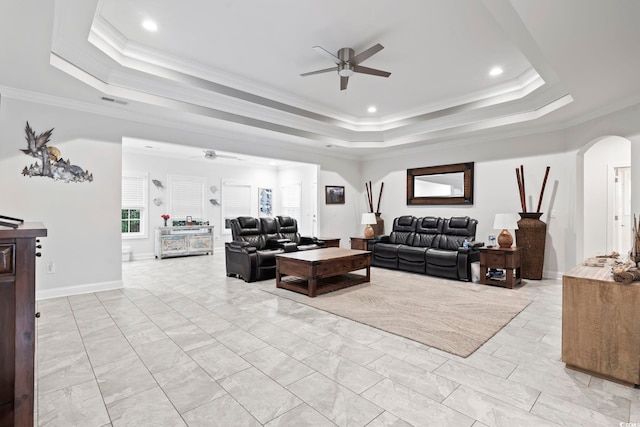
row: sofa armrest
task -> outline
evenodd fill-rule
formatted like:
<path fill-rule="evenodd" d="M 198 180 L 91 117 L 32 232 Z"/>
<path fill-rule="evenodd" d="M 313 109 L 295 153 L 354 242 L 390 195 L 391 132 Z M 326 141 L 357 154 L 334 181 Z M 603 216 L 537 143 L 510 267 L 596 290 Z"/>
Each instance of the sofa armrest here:
<path fill-rule="evenodd" d="M 239 252 L 251 253 L 255 253 L 257 249 L 256 247 L 251 245 L 250 243 L 242 241 L 232 241 L 225 244 L 228 249 L 232 251 Z"/>
<path fill-rule="evenodd" d="M 270 249 L 283 248 L 287 244 L 292 243 L 290 239 L 284 238 L 273 238 L 268 240 L 267 239 L 266 247 Z"/>
<path fill-rule="evenodd" d="M 390 243 L 390 236 L 388 235 L 380 235 L 375 237 L 369 241 L 370 246 L 371 245 L 379 243 Z"/>
<path fill-rule="evenodd" d="M 306 236 L 300 236 L 300 245 L 318 245 L 316 246 L 321 247 L 325 246 L 325 241 L 321 240 L 316 237 Z"/>

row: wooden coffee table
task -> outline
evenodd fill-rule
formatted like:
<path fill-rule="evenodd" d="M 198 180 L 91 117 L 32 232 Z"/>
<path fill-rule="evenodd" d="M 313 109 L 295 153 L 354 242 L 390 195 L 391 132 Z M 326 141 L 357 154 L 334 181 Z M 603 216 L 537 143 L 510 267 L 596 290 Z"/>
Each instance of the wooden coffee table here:
<path fill-rule="evenodd" d="M 368 251 L 339 248 L 324 248 L 320 249 L 309 250 L 276 255 L 276 287 L 302 293 L 310 297 L 370 281 L 370 261 L 371 253 Z M 355 274 L 351 272 L 366 269 L 366 274 Z"/>

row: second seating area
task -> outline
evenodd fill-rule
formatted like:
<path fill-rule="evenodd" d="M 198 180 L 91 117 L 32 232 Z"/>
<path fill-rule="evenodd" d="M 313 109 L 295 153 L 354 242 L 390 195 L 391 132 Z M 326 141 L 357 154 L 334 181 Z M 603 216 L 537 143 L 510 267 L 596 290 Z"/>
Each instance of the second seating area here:
<path fill-rule="evenodd" d="M 232 241 L 225 244 L 226 267 L 227 276 L 237 276 L 248 282 L 274 278 L 276 265 L 275 255 L 286 252 L 315 249 L 323 247 L 324 242 L 312 237 L 304 237 L 299 234 L 296 219 L 286 216 L 279 216 L 274 218 L 239 217 L 231 220 Z"/>
<path fill-rule="evenodd" d="M 467 217 L 454 217 L 450 218 L 402 216 L 394 219 L 392 231 L 388 236 L 380 236 L 368 245 L 372 253 L 371 265 L 414 272 L 465 281 L 471 281 L 471 263 L 479 260 L 479 248 L 485 243 L 475 241 L 477 220 Z"/>

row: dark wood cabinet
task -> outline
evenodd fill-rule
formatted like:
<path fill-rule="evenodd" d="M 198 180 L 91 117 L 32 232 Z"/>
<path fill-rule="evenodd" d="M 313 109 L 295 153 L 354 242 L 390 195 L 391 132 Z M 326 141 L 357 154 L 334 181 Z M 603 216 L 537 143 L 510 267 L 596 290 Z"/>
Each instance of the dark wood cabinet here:
<path fill-rule="evenodd" d="M 41 223 L 25 223 L 15 229 L 0 227 L 0 427 L 11 426 L 32 426 L 34 410 L 34 372 L 35 330 L 35 260 L 40 247 L 36 238 L 47 236 L 47 231 Z"/>
<path fill-rule="evenodd" d="M 368 247 L 369 242 L 370 242 L 376 239 L 373 238 L 357 237 L 351 237 L 350 240 L 351 245 L 351 249 L 358 250 L 369 250 Z"/>
<path fill-rule="evenodd" d="M 512 289 L 516 285 L 521 284 L 521 249 L 517 247 L 503 248 L 495 247 L 493 248 L 480 248 L 480 280 L 481 284 L 496 285 Z M 500 270 L 503 274 L 493 276 L 489 275 L 489 270 Z"/>

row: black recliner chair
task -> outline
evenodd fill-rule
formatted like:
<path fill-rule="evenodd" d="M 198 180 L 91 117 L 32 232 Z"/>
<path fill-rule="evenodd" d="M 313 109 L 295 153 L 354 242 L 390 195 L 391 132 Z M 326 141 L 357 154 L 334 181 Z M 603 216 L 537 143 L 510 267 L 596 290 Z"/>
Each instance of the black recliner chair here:
<path fill-rule="evenodd" d="M 277 216 L 277 220 L 279 227 L 279 235 L 281 239 L 287 239 L 291 242 L 295 243 L 298 250 L 318 249 L 324 246 L 325 242 L 313 237 L 301 236 L 298 231 L 297 223 L 297 219 L 287 216 Z"/>
<path fill-rule="evenodd" d="M 252 217 L 239 217 L 231 220 L 230 219 L 233 241 L 225 243 L 226 267 L 227 276 L 241 278 L 247 282 L 269 279 L 275 277 L 275 254 L 284 253 L 284 249 L 272 242 L 268 245 L 266 234 L 262 232 L 262 221 Z M 274 233 L 277 237 L 277 224 L 276 229 Z"/>
<path fill-rule="evenodd" d="M 275 255 L 300 250 L 317 249 L 324 246 L 324 242 L 314 238 L 300 236 L 297 229 L 297 221 L 289 217 L 282 216 L 277 218 L 268 218 L 240 217 L 231 220 L 232 241 L 225 244 L 226 267 L 227 276 L 241 278 L 247 282 L 251 282 L 270 279 L 275 277 L 276 262 Z"/>

